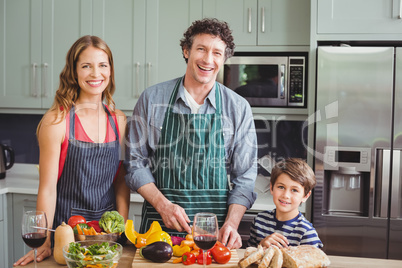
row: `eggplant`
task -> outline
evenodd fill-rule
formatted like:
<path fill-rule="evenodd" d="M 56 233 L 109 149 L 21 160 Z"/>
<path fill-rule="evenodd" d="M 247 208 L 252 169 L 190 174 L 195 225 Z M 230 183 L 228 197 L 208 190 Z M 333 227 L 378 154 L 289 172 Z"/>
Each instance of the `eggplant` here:
<path fill-rule="evenodd" d="M 173 254 L 173 250 L 171 245 L 165 242 L 159 241 L 158 241 L 145 246 L 141 247 L 139 252 L 140 256 L 146 259 L 150 260 L 154 262 L 162 263 L 166 262 L 170 260 Z"/>

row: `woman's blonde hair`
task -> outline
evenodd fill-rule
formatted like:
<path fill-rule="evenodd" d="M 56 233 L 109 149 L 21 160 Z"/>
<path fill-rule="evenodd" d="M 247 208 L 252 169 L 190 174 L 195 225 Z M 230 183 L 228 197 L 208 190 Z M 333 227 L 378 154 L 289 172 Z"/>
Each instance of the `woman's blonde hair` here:
<path fill-rule="evenodd" d="M 73 105 L 79 97 L 80 93 L 80 89 L 77 76 L 77 62 L 82 52 L 89 47 L 94 47 L 103 50 L 108 56 L 110 67 L 110 80 L 108 85 L 102 94 L 102 100 L 108 105 L 111 112 L 114 112 L 115 108 L 115 103 L 113 100 L 112 96 L 115 90 L 114 66 L 112 53 L 105 41 L 96 36 L 87 35 L 78 39 L 69 50 L 66 57 L 66 63 L 60 75 L 60 82 L 59 87 L 55 94 L 54 103 L 48 112 L 52 111 L 56 111 L 56 114 L 54 122 L 59 122 L 63 120 Z M 37 134 L 38 134 L 43 118 L 37 127 Z"/>

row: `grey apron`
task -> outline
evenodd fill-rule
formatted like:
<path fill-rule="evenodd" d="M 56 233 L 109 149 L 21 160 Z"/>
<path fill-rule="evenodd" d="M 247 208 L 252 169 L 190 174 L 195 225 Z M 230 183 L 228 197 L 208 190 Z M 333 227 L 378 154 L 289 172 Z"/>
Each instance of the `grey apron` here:
<path fill-rule="evenodd" d="M 69 141 L 65 163 L 63 170 L 57 184 L 57 197 L 55 213 L 53 225 L 54 229 L 63 222 L 67 222 L 70 216 L 75 215 L 81 215 L 88 221 L 95 220 L 99 220 L 103 213 L 115 209 L 116 205 L 113 183 L 119 164 L 120 148 L 117 127 L 108 109 L 104 105 L 104 108 L 107 113 L 109 122 L 113 129 L 116 136 L 116 140 L 108 143 L 96 143 L 80 141 L 75 139 L 75 110 L 73 105 L 70 111 Z"/>
<path fill-rule="evenodd" d="M 157 188 L 173 203 L 183 207 L 192 223 L 195 214 L 199 212 L 211 212 L 216 214 L 220 227 L 224 223 L 227 212 L 227 197 L 229 188 L 225 165 L 225 153 L 222 122 L 222 114 L 220 90 L 217 83 L 215 83 L 216 109 L 215 114 L 179 114 L 172 111 L 180 84 L 183 79 L 179 79 L 170 97 L 169 104 L 165 116 L 157 149 L 152 160 L 152 172 L 155 179 Z M 186 234 L 166 228 L 159 214 L 146 200 L 143 207 L 140 232 L 144 233 L 153 221 L 159 221 L 163 229 L 172 235 L 181 236 Z"/>

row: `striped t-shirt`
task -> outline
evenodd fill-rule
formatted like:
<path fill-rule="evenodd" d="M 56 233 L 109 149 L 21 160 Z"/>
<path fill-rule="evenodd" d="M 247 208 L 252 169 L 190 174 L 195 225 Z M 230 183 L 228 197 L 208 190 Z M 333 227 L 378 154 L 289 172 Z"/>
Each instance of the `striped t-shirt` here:
<path fill-rule="evenodd" d="M 309 221 L 299 212 L 298 216 L 293 219 L 286 221 L 281 221 L 277 220 L 276 216 L 276 209 L 269 211 L 264 211 L 259 213 L 254 220 L 250 230 L 250 237 L 248 241 L 248 246 L 256 247 L 264 238 L 276 232 L 281 234 L 285 236 L 288 240 L 289 246 L 308 245 L 312 245 L 322 249 L 323 245 L 319 238 L 317 233 L 315 229 Z"/>

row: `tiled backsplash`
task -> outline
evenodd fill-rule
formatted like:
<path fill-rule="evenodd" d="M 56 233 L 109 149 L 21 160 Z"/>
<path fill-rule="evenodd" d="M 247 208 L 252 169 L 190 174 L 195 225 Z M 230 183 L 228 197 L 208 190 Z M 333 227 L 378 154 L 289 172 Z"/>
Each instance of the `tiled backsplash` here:
<path fill-rule="evenodd" d="M 15 153 L 15 163 L 26 163 L 39 164 L 39 150 L 38 143 L 36 137 L 36 128 L 43 115 L 10 114 L 0 114 L 0 143 L 5 144 L 12 147 Z"/>

